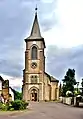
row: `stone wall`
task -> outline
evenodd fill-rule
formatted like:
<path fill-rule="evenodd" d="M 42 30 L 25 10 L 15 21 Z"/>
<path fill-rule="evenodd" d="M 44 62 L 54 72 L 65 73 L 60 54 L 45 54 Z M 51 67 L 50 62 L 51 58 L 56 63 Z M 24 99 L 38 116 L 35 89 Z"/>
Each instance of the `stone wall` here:
<path fill-rule="evenodd" d="M 49 92 L 50 94 L 49 89 L 49 84 L 48 86 L 49 82 L 49 77 L 46 77 L 48 76 L 44 74 L 44 78 L 45 90 L 45 100 L 49 101 L 50 99 L 51 98 Z"/>
<path fill-rule="evenodd" d="M 62 100 L 63 103 L 69 105 L 71 105 L 72 97 L 63 97 Z"/>

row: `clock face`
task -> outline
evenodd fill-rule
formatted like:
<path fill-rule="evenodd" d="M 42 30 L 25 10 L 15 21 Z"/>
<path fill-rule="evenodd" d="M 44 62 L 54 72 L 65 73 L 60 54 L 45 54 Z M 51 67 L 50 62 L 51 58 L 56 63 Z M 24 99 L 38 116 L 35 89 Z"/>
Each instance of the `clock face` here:
<path fill-rule="evenodd" d="M 37 63 L 36 62 L 32 62 L 31 64 L 31 68 L 35 69 L 37 67 Z"/>

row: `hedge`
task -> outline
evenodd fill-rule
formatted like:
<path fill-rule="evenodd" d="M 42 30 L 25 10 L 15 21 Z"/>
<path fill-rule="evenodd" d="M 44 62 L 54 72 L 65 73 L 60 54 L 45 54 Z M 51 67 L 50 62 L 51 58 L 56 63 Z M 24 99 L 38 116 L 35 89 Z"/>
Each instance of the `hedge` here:
<path fill-rule="evenodd" d="M 6 111 L 9 110 L 11 111 L 16 110 L 23 110 L 27 108 L 28 105 L 29 104 L 22 100 L 16 100 L 5 104 L 1 103 L 0 104 L 0 110 Z"/>

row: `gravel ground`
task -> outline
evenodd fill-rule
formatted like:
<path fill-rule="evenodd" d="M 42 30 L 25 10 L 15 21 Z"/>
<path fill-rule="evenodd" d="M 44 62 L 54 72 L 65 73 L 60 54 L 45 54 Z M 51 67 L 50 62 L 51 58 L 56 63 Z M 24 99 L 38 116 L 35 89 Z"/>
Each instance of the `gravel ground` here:
<path fill-rule="evenodd" d="M 28 110 L 24 112 L 10 114 L 2 115 L 1 114 L 0 119 L 13 119 L 11 118 L 20 119 L 83 119 L 83 108 L 78 108 L 65 105 L 60 103 L 52 102 L 31 102 L 29 105 L 29 110 L 30 108 L 29 112 Z"/>

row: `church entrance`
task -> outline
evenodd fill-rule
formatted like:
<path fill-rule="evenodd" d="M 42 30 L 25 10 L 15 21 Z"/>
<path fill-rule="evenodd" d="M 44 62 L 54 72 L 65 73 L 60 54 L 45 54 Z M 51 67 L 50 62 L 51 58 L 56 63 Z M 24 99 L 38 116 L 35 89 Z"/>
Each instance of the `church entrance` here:
<path fill-rule="evenodd" d="M 31 101 L 38 101 L 38 94 L 36 89 L 32 89 L 31 92 Z"/>

